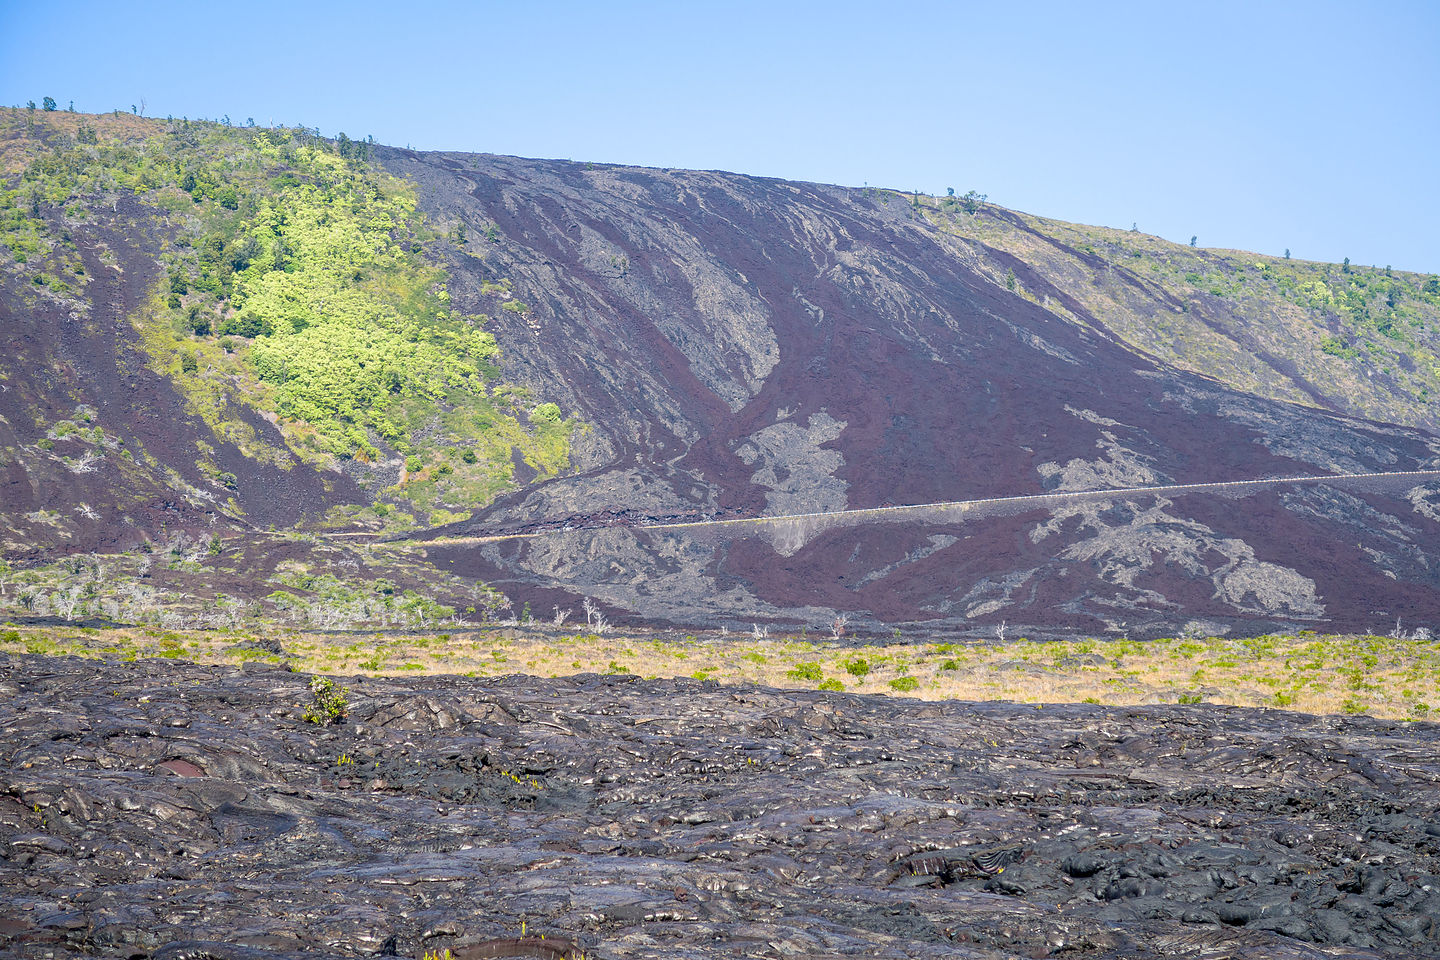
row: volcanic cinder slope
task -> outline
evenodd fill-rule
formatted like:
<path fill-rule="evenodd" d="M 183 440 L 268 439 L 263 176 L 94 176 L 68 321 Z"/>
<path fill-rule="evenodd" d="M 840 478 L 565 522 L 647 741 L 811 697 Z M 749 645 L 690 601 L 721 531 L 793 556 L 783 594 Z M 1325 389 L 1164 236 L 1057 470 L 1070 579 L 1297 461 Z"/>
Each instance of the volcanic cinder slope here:
<path fill-rule="evenodd" d="M 470 155 L 382 151 L 388 169 L 419 184 L 422 205 L 439 224 L 465 223 L 479 242 L 449 255 L 456 304 L 478 303 L 482 282 L 506 276 L 529 309 L 495 318 L 508 377 L 534 386 L 591 425 L 576 449 L 577 474 L 520 490 L 445 533 L 478 535 L 572 521 L 784 514 L 1092 489 L 1332 473 L 1417 470 L 1440 465 L 1440 442 L 1429 433 L 1258 397 L 1164 363 L 1124 343 L 1075 296 L 996 248 L 967 257 L 902 195 L 703 172 L 608 167 Z M 743 536 L 623 528 L 563 530 L 537 539 L 434 547 L 436 561 L 544 601 L 552 588 L 599 597 L 623 614 L 661 621 L 746 624 L 761 618 L 820 624 L 842 611 L 873 627 L 920 620 L 937 629 L 988 629 L 1002 621 L 1049 630 L 1265 629 L 1279 625 L 1355 629 L 1432 621 L 1440 612 L 1440 486 L 1410 482 L 1394 485 L 1272 487 L 1243 496 L 1128 497 L 1006 516 L 971 515 L 815 532 L 779 526 Z M 1014 282 L 997 282 L 992 263 L 1008 263 Z"/>
<path fill-rule="evenodd" d="M 428 543 L 429 558 L 448 572 L 490 582 L 540 615 L 594 597 L 615 620 L 730 627 L 764 621 L 822 628 L 847 617 L 853 630 L 989 634 L 1001 623 L 1031 633 L 1247 632 L 1299 627 L 1369 631 L 1440 625 L 1440 484 L 1426 477 L 1141 495 L 890 516 L 888 523 L 779 522 L 740 527 L 644 530 L 647 521 L 758 517 L 1157 485 L 1440 468 L 1440 438 L 1427 399 L 1440 383 L 1440 277 L 1330 273 L 1049 221 L 978 203 L 728 175 L 366 147 L 363 159 L 305 131 L 241 131 L 214 124 L 0 111 L 4 244 L 0 244 L 0 548 L 23 563 L 222 534 L 249 558 L 226 595 L 254 602 L 271 593 L 276 550 L 255 547 L 260 531 L 346 533 L 311 552 L 364 542 L 382 527 Z M 268 230 L 248 215 L 329 170 L 343 170 L 395 198 L 413 189 L 430 227 L 409 220 L 370 238 L 425 284 L 423 317 L 461 326 L 485 313 L 502 355 L 499 380 L 486 362 L 466 372 L 505 407 L 512 433 L 449 424 L 442 389 L 399 435 L 347 414 L 358 447 L 341 451 L 305 444 L 316 425 L 275 398 L 280 373 L 262 374 L 254 358 L 295 332 L 219 329 L 248 307 L 214 283 L 202 298 L 195 250 Z M 541 404 L 584 423 L 543 464 L 519 450 Z M 468 486 L 437 482 L 469 445 L 498 444 L 495 476 Z M 241 259 L 291 276 L 282 237 L 265 235 L 270 258 Z M 430 444 L 423 481 L 411 483 L 410 442 Z M 316 328 L 344 321 L 320 299 L 304 304 Z M 199 170 L 209 187 L 188 192 L 179 170 Z M 482 542 L 498 533 L 540 530 L 544 537 Z M 451 578 L 444 599 L 465 607 Z"/>

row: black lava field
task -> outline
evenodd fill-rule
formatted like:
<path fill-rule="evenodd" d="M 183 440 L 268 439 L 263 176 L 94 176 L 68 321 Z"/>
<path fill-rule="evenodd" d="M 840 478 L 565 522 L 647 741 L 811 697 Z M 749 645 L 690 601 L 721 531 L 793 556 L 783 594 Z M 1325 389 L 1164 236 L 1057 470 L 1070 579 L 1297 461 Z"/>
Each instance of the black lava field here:
<path fill-rule="evenodd" d="M 921 701 L 591 675 L 563 679 L 351 678 L 344 721 L 325 727 L 305 720 L 309 677 L 251 663 L 245 671 L 156 660 L 125 664 L 41 657 L 0 658 L 0 956 L 108 956 L 179 960 L 381 956 L 526 957 L 1212 957 L 1283 958 L 1440 956 L 1440 725 L 1205 706 L 1116 708 Z"/>

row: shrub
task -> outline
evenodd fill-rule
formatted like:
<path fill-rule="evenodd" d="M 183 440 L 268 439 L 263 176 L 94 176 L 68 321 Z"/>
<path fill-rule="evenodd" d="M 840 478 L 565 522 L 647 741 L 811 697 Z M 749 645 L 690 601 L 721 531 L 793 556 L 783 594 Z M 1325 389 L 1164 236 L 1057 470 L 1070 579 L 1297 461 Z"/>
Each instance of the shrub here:
<path fill-rule="evenodd" d="M 812 662 L 808 663 L 797 663 L 786 675 L 789 679 L 815 682 L 823 679 L 823 672 L 820 664 Z"/>
<path fill-rule="evenodd" d="M 273 327 L 270 322 L 252 314 L 248 314 L 240 316 L 229 317 L 220 325 L 219 332 L 223 334 L 227 334 L 250 338 L 269 335 L 273 333 Z"/>
<path fill-rule="evenodd" d="M 852 658 L 843 662 L 843 666 L 847 673 L 857 677 L 865 677 L 870 671 L 870 665 L 865 659 L 857 658 Z"/>
<path fill-rule="evenodd" d="M 335 685 L 334 681 L 326 677 L 316 676 L 311 679 L 309 687 L 312 695 L 312 702 L 303 712 L 303 719 L 308 722 L 323 726 L 338 723 L 345 718 L 348 707 L 348 701 L 345 689 Z"/>
<path fill-rule="evenodd" d="M 822 691 L 831 691 L 840 692 L 844 690 L 844 684 L 838 679 L 831 678 L 821 681 L 817 688 Z"/>
<path fill-rule="evenodd" d="M 919 681 L 913 677 L 905 676 L 907 677 L 898 677 L 889 681 L 890 688 L 898 692 L 905 692 L 917 690 L 919 686 Z"/>

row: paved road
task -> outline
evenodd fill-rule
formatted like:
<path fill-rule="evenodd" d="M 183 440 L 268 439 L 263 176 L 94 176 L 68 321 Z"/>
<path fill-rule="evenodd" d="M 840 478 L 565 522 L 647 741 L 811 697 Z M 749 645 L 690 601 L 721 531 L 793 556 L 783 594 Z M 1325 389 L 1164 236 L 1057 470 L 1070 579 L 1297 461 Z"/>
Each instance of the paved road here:
<path fill-rule="evenodd" d="M 1075 501 L 1112 499 L 1120 497 L 1208 492 L 1243 492 L 1267 486 L 1306 484 L 1340 485 L 1369 480 L 1413 479 L 1417 482 L 1440 479 L 1440 470 L 1422 470 L 1259 478 L 1246 480 L 1143 486 L 1049 493 L 906 505 L 710 520 L 672 521 L 632 525 L 636 529 L 665 531 L 698 528 L 721 528 L 747 525 L 813 521 L 863 522 L 903 521 L 907 514 L 941 511 L 954 511 L 960 513 L 984 513 L 993 508 L 1031 508 L 1054 507 Z M 550 529 L 530 532 L 434 540 L 429 543 L 481 543 L 536 538 L 573 531 L 569 529 Z M 600 529 L 607 525 L 577 526 L 573 530 Z"/>

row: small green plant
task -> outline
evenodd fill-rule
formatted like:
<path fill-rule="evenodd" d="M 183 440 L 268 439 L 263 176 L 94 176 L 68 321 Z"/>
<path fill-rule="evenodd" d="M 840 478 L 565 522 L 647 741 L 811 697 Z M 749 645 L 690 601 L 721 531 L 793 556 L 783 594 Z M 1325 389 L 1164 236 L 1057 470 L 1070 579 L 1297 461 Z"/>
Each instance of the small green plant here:
<path fill-rule="evenodd" d="M 303 718 L 307 722 L 323 726 L 341 722 L 346 716 L 348 705 L 346 689 L 335 685 L 334 681 L 326 677 L 316 676 L 311 679 L 309 687 L 312 695 L 312 703 L 306 707 Z"/>
<path fill-rule="evenodd" d="M 823 679 L 823 671 L 820 664 L 811 662 L 798 663 L 786 673 L 787 678 L 795 680 L 817 682 Z"/>
<path fill-rule="evenodd" d="M 889 681 L 890 688 L 898 692 L 905 692 L 917 690 L 919 686 L 919 681 L 915 677 L 905 676 L 894 678 Z"/>
<path fill-rule="evenodd" d="M 1177 703 L 1183 705 L 1193 705 L 1203 703 L 1203 697 L 1199 694 L 1192 694 L 1181 694 L 1177 699 Z"/>
<path fill-rule="evenodd" d="M 844 685 L 840 680 L 833 678 L 822 680 L 818 685 L 818 690 L 825 691 L 844 692 Z"/>
<path fill-rule="evenodd" d="M 860 658 L 851 658 L 843 662 L 843 666 L 847 673 L 857 677 L 865 677 L 870 671 L 870 665 L 867 660 Z"/>

